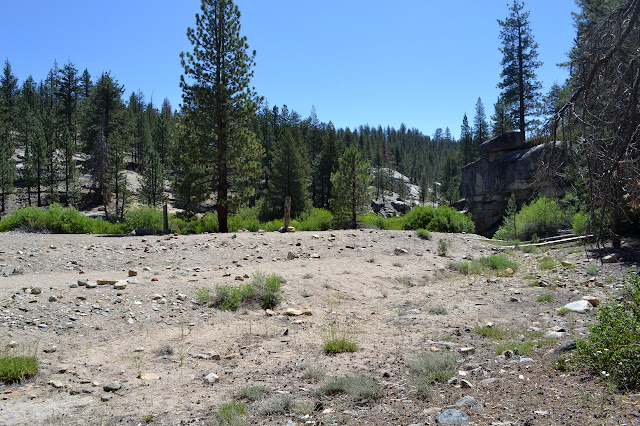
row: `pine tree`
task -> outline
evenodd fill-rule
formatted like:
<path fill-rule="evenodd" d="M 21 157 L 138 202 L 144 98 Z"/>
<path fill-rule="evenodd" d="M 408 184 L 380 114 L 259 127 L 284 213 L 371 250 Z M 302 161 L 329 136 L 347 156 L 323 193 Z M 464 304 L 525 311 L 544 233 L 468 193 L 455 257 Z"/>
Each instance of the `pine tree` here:
<path fill-rule="evenodd" d="M 479 97 L 476 104 L 475 111 L 473 131 L 473 137 L 474 145 L 477 147 L 489 138 L 489 126 L 487 120 L 484 106 L 480 97 Z"/>
<path fill-rule="evenodd" d="M 497 20 L 501 27 L 500 36 L 502 43 L 500 50 L 503 55 L 501 63 L 503 68 L 501 75 L 502 81 L 497 85 L 502 90 L 501 95 L 507 107 L 513 105 L 516 109 L 512 112 L 518 123 L 518 127 L 524 138 L 526 129 L 530 126 L 526 118 L 532 116 L 538 101 L 541 85 L 536 78 L 536 71 L 542 64 L 538 59 L 538 45 L 534 40 L 529 22 L 529 12 L 523 12 L 524 5 L 517 0 L 515 0 L 510 8 L 510 14 L 505 21 Z"/>
<path fill-rule="evenodd" d="M 58 112 L 63 129 L 60 142 L 61 154 L 61 167 L 64 183 L 64 195 L 65 205 L 67 206 L 76 199 L 75 183 L 76 175 L 75 162 L 73 158 L 77 145 L 77 139 L 78 101 L 80 97 L 80 79 L 78 76 L 78 72 L 73 63 L 69 62 L 58 72 L 58 84 L 56 96 L 59 100 Z"/>
<path fill-rule="evenodd" d="M 92 152 L 90 170 L 93 180 L 94 203 L 107 207 L 112 195 L 115 191 L 116 206 L 115 213 L 116 218 L 123 213 L 122 204 L 122 195 L 126 189 L 123 176 L 126 141 L 124 133 L 125 119 L 124 115 L 125 107 L 121 98 L 124 88 L 108 73 L 103 73 L 95 85 L 87 102 L 87 107 L 83 133 L 83 138 L 87 152 Z"/>
<path fill-rule="evenodd" d="M 0 212 L 4 212 L 6 208 L 6 196 L 13 191 L 15 175 L 15 165 L 12 156 L 14 152 L 14 130 L 17 111 L 18 79 L 12 74 L 10 62 L 6 59 L 2 75 L 0 78 L 0 205 Z"/>
<path fill-rule="evenodd" d="M 466 165 L 470 163 L 476 159 L 476 150 L 474 144 L 472 131 L 469 125 L 468 120 L 466 112 L 463 117 L 461 128 L 460 140 L 462 155 L 462 164 Z"/>
<path fill-rule="evenodd" d="M 346 150 L 339 160 L 338 169 L 331 176 L 334 197 L 332 201 L 337 218 L 347 224 L 351 228 L 355 229 L 357 225 L 357 215 L 365 212 L 370 204 L 372 195 L 369 186 L 371 181 L 369 164 L 363 157 L 357 147 L 353 146 Z"/>
<path fill-rule="evenodd" d="M 503 97 L 500 97 L 494 105 L 494 113 L 491 117 L 492 123 L 491 132 L 493 137 L 496 137 L 500 135 L 511 131 L 517 128 L 517 124 L 514 119 L 513 115 L 509 113 L 510 109 Z"/>
<path fill-rule="evenodd" d="M 193 161 L 204 162 L 212 176 L 212 189 L 217 190 L 217 209 L 220 232 L 228 232 L 227 215 L 235 200 L 240 201 L 255 193 L 254 180 L 259 176 L 262 149 L 250 128 L 251 121 L 257 108 L 257 97 L 250 85 L 255 52 L 249 56 L 246 38 L 240 35 L 240 12 L 232 0 L 202 0 L 201 7 L 202 14 L 196 14 L 196 29 L 187 29 L 187 36 L 193 47 L 193 51 L 180 53 L 185 75 L 180 76 L 183 93 L 183 111 L 186 117 L 188 126 L 192 126 L 199 146 L 198 155 Z"/>

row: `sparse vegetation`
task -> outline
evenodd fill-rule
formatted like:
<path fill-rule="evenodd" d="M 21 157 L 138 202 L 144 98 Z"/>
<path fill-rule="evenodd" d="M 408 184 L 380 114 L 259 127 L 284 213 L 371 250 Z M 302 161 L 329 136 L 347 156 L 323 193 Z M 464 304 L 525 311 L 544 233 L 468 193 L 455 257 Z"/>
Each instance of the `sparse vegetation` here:
<path fill-rule="evenodd" d="M 464 232 L 471 233 L 475 231 L 475 225 L 468 216 L 451 207 L 442 205 L 436 208 L 429 206 L 419 206 L 414 208 L 404 217 L 403 224 L 403 229 L 408 230 L 416 230 L 421 229 L 432 232 L 460 233 Z"/>
<path fill-rule="evenodd" d="M 270 387 L 255 385 L 257 386 L 246 386 L 237 391 L 234 396 L 236 400 L 243 400 L 249 402 L 254 402 L 263 400 L 267 395 L 271 394 L 272 391 Z"/>
<path fill-rule="evenodd" d="M 375 380 L 369 377 L 361 375 L 344 377 L 334 379 L 318 389 L 317 394 L 327 396 L 344 395 L 349 398 L 352 402 L 359 403 L 367 403 L 378 399 L 383 396 L 383 392 Z"/>
<path fill-rule="evenodd" d="M 196 301 L 199 304 L 204 305 L 208 304 L 211 300 L 212 296 L 209 290 L 205 287 L 201 287 L 201 288 L 195 291 Z"/>
<path fill-rule="evenodd" d="M 428 230 L 420 228 L 416 230 L 417 233 L 420 239 L 430 240 L 431 238 L 431 234 Z"/>
<path fill-rule="evenodd" d="M 577 347 L 573 360 L 578 366 L 585 368 L 593 374 L 605 380 L 613 383 L 621 389 L 628 390 L 640 388 L 640 277 L 635 272 L 625 277 L 627 296 L 627 300 L 620 304 L 611 302 L 600 307 L 595 323 L 589 326 L 589 333 L 585 339 L 576 341 Z"/>
<path fill-rule="evenodd" d="M 554 268 L 557 266 L 557 262 L 551 257 L 550 256 L 546 256 L 540 259 L 539 260 L 538 264 L 539 269 L 544 270 L 549 270 Z"/>
<path fill-rule="evenodd" d="M 246 424 L 245 418 L 244 417 L 247 411 L 246 404 L 242 402 L 233 401 L 222 404 L 218 409 L 216 415 L 219 425 L 224 426 L 238 426 Z"/>
<path fill-rule="evenodd" d="M 598 268 L 595 264 L 591 264 L 587 266 L 586 272 L 587 274 L 593 276 L 597 275 L 598 273 Z"/>
<path fill-rule="evenodd" d="M 444 239 L 439 239 L 438 242 L 437 250 L 437 254 L 440 256 L 446 256 L 451 245 L 451 244 L 450 240 Z"/>
<path fill-rule="evenodd" d="M 558 308 L 556 312 L 561 315 L 563 316 L 569 314 L 571 311 L 572 310 L 566 307 L 560 307 L 562 308 Z"/>
<path fill-rule="evenodd" d="M 432 383 L 445 383 L 455 375 L 457 364 L 457 355 L 452 352 L 424 352 L 416 355 L 408 364 L 411 374 L 411 383 L 415 388 L 419 398 L 424 398 L 429 394 Z"/>
<path fill-rule="evenodd" d="M 301 414 L 307 414 L 313 412 L 313 404 L 306 400 L 298 400 L 294 395 L 288 394 L 278 395 L 269 398 L 262 402 L 259 407 L 258 410 L 261 415 L 274 415 L 278 414 L 282 415 L 290 413 Z"/>
<path fill-rule="evenodd" d="M 170 356 L 174 354 L 174 348 L 169 344 L 163 344 L 163 345 L 155 349 L 154 352 L 157 356 Z"/>
<path fill-rule="evenodd" d="M 553 294 L 549 293 L 547 293 L 545 294 L 540 296 L 535 300 L 538 302 L 551 302 L 553 299 Z"/>
<path fill-rule="evenodd" d="M 210 298 L 209 304 L 214 307 L 224 310 L 237 311 L 241 306 L 252 307 L 259 306 L 263 309 L 272 309 L 281 301 L 281 288 L 282 278 L 276 274 L 266 275 L 258 271 L 252 275 L 250 282 L 239 286 L 223 285 L 216 286 L 216 294 Z M 207 293 L 202 290 L 201 293 Z"/>
<path fill-rule="evenodd" d="M 39 362 L 35 354 L 35 349 L 31 350 L 23 349 L 20 351 L 9 348 L 0 354 L 0 380 L 8 384 L 21 382 L 32 377 L 38 372 Z"/>
<path fill-rule="evenodd" d="M 324 352 L 331 355 L 346 352 L 356 352 L 359 348 L 357 343 L 353 337 L 353 333 L 345 328 L 341 328 L 336 325 L 330 325 L 327 330 L 326 335 L 324 336 L 322 345 Z"/>
<path fill-rule="evenodd" d="M 502 340 L 505 336 L 505 332 L 501 329 L 496 327 L 484 326 L 480 326 L 475 329 L 475 333 L 476 333 L 482 336 L 497 340 Z"/>

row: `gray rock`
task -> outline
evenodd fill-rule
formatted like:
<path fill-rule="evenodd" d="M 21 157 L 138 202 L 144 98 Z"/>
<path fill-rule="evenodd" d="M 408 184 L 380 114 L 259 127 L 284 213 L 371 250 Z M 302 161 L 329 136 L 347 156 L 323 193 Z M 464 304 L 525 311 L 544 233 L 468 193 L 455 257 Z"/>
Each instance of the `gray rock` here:
<path fill-rule="evenodd" d="M 91 281 L 87 281 L 85 285 L 87 289 L 93 289 L 97 287 L 98 286 L 97 282 Z"/>
<path fill-rule="evenodd" d="M 57 302 L 58 300 L 59 299 L 55 296 L 53 295 L 48 298 L 48 301 L 54 303 L 52 302 Z"/>
<path fill-rule="evenodd" d="M 40 287 L 31 287 L 30 289 L 30 293 L 34 295 L 38 295 L 42 293 L 42 288 Z"/>
<path fill-rule="evenodd" d="M 468 395 L 461 398 L 457 401 L 456 400 L 455 406 L 459 407 L 468 406 L 472 406 L 477 404 L 477 400 L 471 396 Z"/>
<path fill-rule="evenodd" d="M 70 283 L 69 286 L 71 288 L 77 288 L 79 287 L 78 283 L 77 283 L 73 282 L 75 283 Z"/>
<path fill-rule="evenodd" d="M 127 281 L 123 280 L 120 280 L 116 282 L 113 287 L 116 290 L 122 290 L 126 289 Z"/>
<path fill-rule="evenodd" d="M 418 309 L 410 309 L 406 311 L 408 315 L 409 314 L 415 315 L 420 314 L 420 310 Z"/>
<path fill-rule="evenodd" d="M 436 423 L 443 424 L 462 424 L 470 422 L 470 417 L 464 412 L 460 410 L 454 409 L 445 409 L 438 415 L 436 419 Z"/>
<path fill-rule="evenodd" d="M 556 357 L 562 354 L 570 352 L 576 349 L 576 343 L 574 340 L 570 340 L 563 343 L 552 351 L 551 354 L 552 356 Z"/>
<path fill-rule="evenodd" d="M 484 379 L 479 383 L 483 386 L 488 386 L 499 381 L 501 379 L 497 378 L 486 378 L 488 379 Z"/>
<path fill-rule="evenodd" d="M 573 312 L 581 313 L 585 313 L 593 309 L 593 306 L 589 301 L 585 300 L 581 300 L 573 302 L 572 302 L 565 305 L 564 307 L 571 310 Z"/>
<path fill-rule="evenodd" d="M 114 392 L 120 389 L 121 389 L 122 385 L 119 381 L 115 381 L 108 383 L 103 386 L 103 390 L 106 392 Z"/>
<path fill-rule="evenodd" d="M 395 248 L 394 250 L 394 254 L 397 255 L 403 255 L 408 254 L 408 251 L 406 249 L 400 248 Z"/>

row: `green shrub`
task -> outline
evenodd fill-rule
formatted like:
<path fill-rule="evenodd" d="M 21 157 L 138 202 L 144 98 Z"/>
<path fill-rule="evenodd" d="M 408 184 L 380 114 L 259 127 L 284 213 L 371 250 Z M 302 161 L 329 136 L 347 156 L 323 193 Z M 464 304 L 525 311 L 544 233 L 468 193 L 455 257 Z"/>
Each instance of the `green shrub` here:
<path fill-rule="evenodd" d="M 598 274 L 598 268 L 595 264 L 591 264 L 587 266 L 586 273 L 589 275 L 594 276 Z"/>
<path fill-rule="evenodd" d="M 38 360 L 35 354 L 35 350 L 31 353 L 27 353 L 27 351 L 18 352 L 13 350 L 6 350 L 0 354 L 0 380 L 1 380 L 8 384 L 20 382 L 33 376 L 37 373 L 39 364 Z"/>
<path fill-rule="evenodd" d="M 588 232 L 589 218 L 589 214 L 585 212 L 578 212 L 573 215 L 571 222 L 572 231 L 574 235 L 584 235 Z"/>
<path fill-rule="evenodd" d="M 424 229 L 433 232 L 459 233 L 464 232 L 471 233 L 475 231 L 475 226 L 469 217 L 453 208 L 442 205 L 436 208 L 429 206 L 418 206 L 412 209 L 403 219 L 403 229 L 408 230 Z"/>
<path fill-rule="evenodd" d="M 235 393 L 235 399 L 240 400 L 244 400 L 250 402 L 254 402 L 262 400 L 265 396 L 269 395 L 272 391 L 270 387 L 255 385 L 257 386 L 245 386 Z"/>
<path fill-rule="evenodd" d="M 437 249 L 437 254 L 440 256 L 446 256 L 451 245 L 450 241 L 446 239 L 439 239 L 436 251 Z"/>
<path fill-rule="evenodd" d="M 357 219 L 361 222 L 379 229 L 383 230 L 387 229 L 386 225 L 386 221 L 384 217 L 377 215 L 373 213 L 369 213 L 360 217 Z"/>
<path fill-rule="evenodd" d="M 416 231 L 419 237 L 426 240 L 430 240 L 431 238 L 431 234 L 428 230 L 424 229 L 417 229 Z"/>
<path fill-rule="evenodd" d="M 205 287 L 201 287 L 201 288 L 195 291 L 196 301 L 197 303 L 202 304 L 207 304 L 211 301 L 212 297 L 212 296 L 209 290 Z"/>
<path fill-rule="evenodd" d="M 540 197 L 531 203 L 523 205 L 520 210 L 515 216 L 515 237 L 522 240 L 529 240 L 534 234 L 540 237 L 550 236 L 557 234 L 560 229 L 570 227 L 573 214 L 576 209 L 570 208 L 563 208 L 557 201 L 547 197 Z M 503 219 L 503 224 L 494 235 L 494 238 L 502 239 L 506 240 L 514 238 L 514 218 L 509 216 Z"/>
<path fill-rule="evenodd" d="M 496 254 L 481 258 L 480 262 L 487 267 L 497 271 L 503 271 L 510 267 L 513 271 L 517 271 L 518 267 L 517 263 L 509 259 L 506 255 L 502 254 Z"/>
<path fill-rule="evenodd" d="M 300 225 L 295 229 L 302 231 L 325 231 L 331 229 L 334 218 L 331 212 L 327 210 L 318 208 L 313 208 L 309 211 L 303 213 L 296 218 Z"/>
<path fill-rule="evenodd" d="M 54 204 L 45 209 L 34 207 L 26 207 L 15 210 L 12 215 L 4 218 L 0 222 L 0 231 L 4 232 L 18 229 L 28 232 L 75 233 L 101 233 L 118 234 L 128 232 L 126 225 L 109 223 L 99 218 L 90 218 L 81 213 L 77 209 L 70 207 L 64 208 L 57 204 Z"/>
<path fill-rule="evenodd" d="M 211 297 L 210 304 L 212 306 L 224 310 L 236 311 L 242 306 L 252 307 L 259 306 L 264 309 L 270 309 L 275 307 L 281 300 L 281 288 L 282 278 L 276 274 L 266 275 L 258 271 L 253 274 L 250 282 L 239 286 L 223 285 L 216 286 L 216 294 Z"/>
<path fill-rule="evenodd" d="M 543 295 L 538 297 L 536 300 L 538 302 L 551 302 L 553 299 L 553 294 L 549 293 L 547 293 Z"/>
<path fill-rule="evenodd" d="M 208 232 L 212 233 L 219 232 L 218 217 L 216 213 L 206 212 L 202 217 L 198 218 L 195 222 L 194 231 L 197 233 L 201 233 Z"/>
<path fill-rule="evenodd" d="M 163 210 L 152 207 L 138 207 L 128 210 L 125 214 L 125 223 L 129 229 L 144 228 L 153 228 L 155 231 L 163 229 Z"/>
<path fill-rule="evenodd" d="M 577 365 L 585 368 L 593 374 L 613 383 L 621 389 L 628 390 L 640 388 L 640 276 L 634 273 L 625 278 L 628 297 L 624 303 L 618 304 L 611 302 L 604 305 L 600 308 L 595 323 L 589 326 L 590 331 L 586 339 L 576 341 L 577 347 L 573 360 Z"/>

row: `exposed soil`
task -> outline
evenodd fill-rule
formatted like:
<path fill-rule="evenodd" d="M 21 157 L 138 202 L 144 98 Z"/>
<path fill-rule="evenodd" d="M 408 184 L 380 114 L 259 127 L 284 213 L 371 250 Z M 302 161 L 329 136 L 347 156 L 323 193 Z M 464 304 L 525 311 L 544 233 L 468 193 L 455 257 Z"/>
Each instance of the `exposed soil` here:
<path fill-rule="evenodd" d="M 463 275 L 448 268 L 449 263 L 494 254 L 496 247 L 480 236 L 433 234 L 431 240 L 420 239 L 415 232 L 362 230 L 352 231 L 226 234 L 222 235 L 122 237 L 12 233 L 0 234 L 0 265 L 6 276 L 0 277 L 0 334 L 2 347 L 11 343 L 36 352 L 41 363 L 38 375 L 19 384 L 1 385 L 0 424 L 179 424 L 216 424 L 216 410 L 246 386 L 262 385 L 272 389 L 271 400 L 248 403 L 245 419 L 250 424 L 435 424 L 438 415 L 465 395 L 474 397 L 477 405 L 457 407 L 469 415 L 473 424 L 549 425 L 640 424 L 640 394 L 621 394 L 583 372 L 564 372 L 553 368 L 556 359 L 548 353 L 565 341 L 584 337 L 596 311 L 560 315 L 556 309 L 589 294 L 602 301 L 620 296 L 623 286 L 622 273 L 637 266 L 629 255 L 639 250 L 627 244 L 620 263 L 602 265 L 580 246 L 558 247 L 535 253 L 511 252 L 507 255 L 520 266 L 514 274 Z M 196 303 L 196 291 L 206 286 L 213 294 L 217 284 L 237 284 L 258 271 L 283 276 L 283 299 L 271 316 L 259 308 L 227 312 Z M 417 394 L 409 365 L 419 353 L 452 351 L 458 355 L 457 381 L 432 385 L 427 397 Z M 383 397 L 369 402 L 352 401 L 340 395 L 320 397 L 315 391 L 334 378 L 359 374 L 373 378 L 383 390 Z M 540 345 L 529 355 L 497 356 L 497 342 L 474 331 L 487 323 L 511 333 L 516 341 L 534 338 Z M 321 344 L 331 328 L 345 332 L 360 345 L 356 352 L 326 355 Z M 288 394 L 299 407 L 267 411 L 265 403 Z M 127 280 L 132 280 L 120 291 L 112 284 L 74 286 L 80 280 Z M 452 241 L 446 257 L 435 254 L 440 238 Z M 287 308 L 308 309 L 312 315 L 286 316 Z M 542 269 L 539 260 L 548 256 L 558 264 L 552 269 Z M 116 380 L 122 384 L 120 390 L 106 391 L 104 386 Z M 220 376 L 216 383 L 205 382 L 207 372 Z M 554 340 L 539 336 L 549 331 L 560 332 Z M 598 267 L 595 277 L 585 272 L 590 263 Z M 546 288 L 531 285 L 536 278 L 551 285 Z M 552 293 L 553 301 L 536 301 L 539 296 Z"/>

